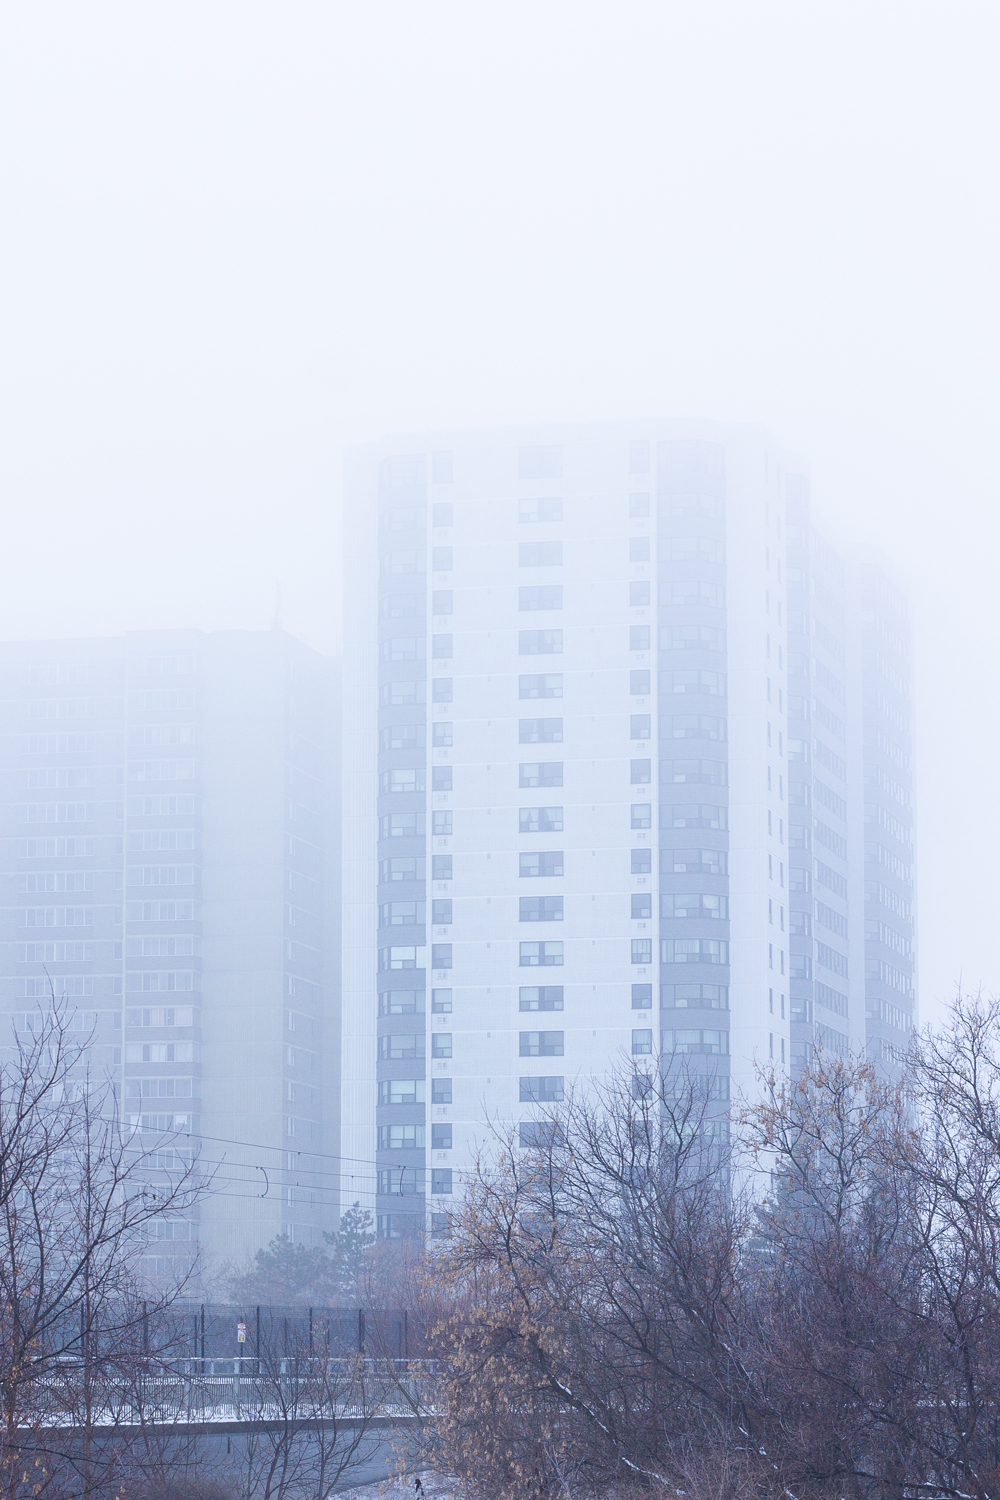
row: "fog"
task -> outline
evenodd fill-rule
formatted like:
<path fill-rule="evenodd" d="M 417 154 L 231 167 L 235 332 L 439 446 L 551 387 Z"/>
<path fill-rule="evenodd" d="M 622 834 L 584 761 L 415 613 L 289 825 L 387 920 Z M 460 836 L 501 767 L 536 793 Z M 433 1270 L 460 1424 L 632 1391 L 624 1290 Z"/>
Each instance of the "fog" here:
<path fill-rule="evenodd" d="M 883 545 L 916 603 L 918 663 L 918 851 L 922 1009 L 927 1018 L 956 983 L 998 985 L 992 939 L 1000 893 L 996 752 L 998 279 L 997 10 L 984 4 L 567 3 L 302 3 L 21 3 L 0 15 L 2 392 L 0 466 L 5 524 L 0 639 L 110 633 L 138 627 L 267 628 L 275 616 L 313 646 L 335 650 L 339 632 L 338 504 L 342 445 L 402 428 L 629 416 L 697 416 L 762 423 L 812 462 L 815 498 L 847 535 Z"/>

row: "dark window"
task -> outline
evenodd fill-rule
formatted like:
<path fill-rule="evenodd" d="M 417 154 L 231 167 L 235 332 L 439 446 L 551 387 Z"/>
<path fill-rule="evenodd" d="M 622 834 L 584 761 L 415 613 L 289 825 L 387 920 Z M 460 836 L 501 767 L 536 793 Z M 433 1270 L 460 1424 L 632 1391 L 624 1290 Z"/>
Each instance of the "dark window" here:
<path fill-rule="evenodd" d="M 652 984 L 644 983 L 637 983 L 631 985 L 632 1009 L 643 1009 L 650 1008 L 652 1004 Z"/>
<path fill-rule="evenodd" d="M 558 807 L 519 808 L 519 833 L 540 833 L 561 832 L 563 828 L 563 809 Z"/>
<path fill-rule="evenodd" d="M 519 1033 L 519 1052 L 521 1056 L 562 1056 L 564 1052 L 564 1033 L 560 1031 L 525 1031 Z"/>
<path fill-rule="evenodd" d="M 452 1149 L 452 1124 L 432 1124 L 432 1149 Z"/>
<path fill-rule="evenodd" d="M 451 944 L 432 944 L 432 967 L 436 969 L 452 968 L 452 953 L 453 949 Z"/>
<path fill-rule="evenodd" d="M 520 787 L 557 786 L 563 786 L 563 762 L 549 762 L 547 763 L 521 763 L 519 770 L 519 783 Z"/>
<path fill-rule="evenodd" d="M 433 810 L 432 815 L 432 833 L 437 836 L 450 836 L 453 832 L 453 815 L 452 810 Z"/>
<path fill-rule="evenodd" d="M 650 516 L 650 497 L 648 493 L 632 493 L 629 498 L 629 518 L 641 518 Z"/>
<path fill-rule="evenodd" d="M 449 765 L 437 765 L 432 768 L 432 790 L 436 792 L 447 792 L 453 790 L 453 766 Z"/>
<path fill-rule="evenodd" d="M 443 1059 L 452 1057 L 452 1033 L 434 1032 L 431 1039 L 431 1058 Z"/>
<path fill-rule="evenodd" d="M 432 701 L 436 703 L 453 702 L 453 678 L 433 678 L 432 683 Z"/>
<path fill-rule="evenodd" d="M 431 1240 L 450 1238 L 452 1231 L 451 1215 L 447 1213 L 431 1213 Z M 397 1216 L 379 1216 L 380 1220 Z M 383 1237 L 391 1237 L 387 1235 Z"/>
<path fill-rule="evenodd" d="M 563 941 L 528 941 L 519 943 L 519 964 L 523 967 L 546 966 L 562 966 L 564 962 Z"/>
<path fill-rule="evenodd" d="M 453 549 L 449 546 L 437 546 L 432 549 L 432 567 L 434 571 L 451 571 L 453 563 Z"/>
<path fill-rule="evenodd" d="M 639 938 L 631 940 L 631 962 L 636 965 L 647 965 L 652 963 L 652 939 Z"/>
<path fill-rule="evenodd" d="M 633 894 L 631 898 L 631 918 L 636 919 L 649 919 L 652 915 L 652 892 Z M 438 903 L 434 902 L 435 908 Z"/>
<path fill-rule="evenodd" d="M 433 988 L 432 993 L 432 1013 L 439 1014 L 450 1014 L 452 1010 L 452 990 L 448 988 Z"/>
<path fill-rule="evenodd" d="M 631 850 L 631 874 L 650 874 L 652 870 L 652 850 L 648 848 Z"/>
<path fill-rule="evenodd" d="M 630 718 L 631 739 L 636 740 L 650 739 L 651 730 L 651 716 L 647 714 L 632 714 Z"/>
<path fill-rule="evenodd" d="M 431 1173 L 431 1193 L 438 1195 L 450 1195 L 452 1191 L 452 1169 L 434 1167 Z"/>
<path fill-rule="evenodd" d="M 453 523 L 453 502 L 435 502 L 432 508 L 432 524 L 436 527 L 450 527 Z"/>
<path fill-rule="evenodd" d="M 432 655 L 434 660 L 449 659 L 453 657 L 453 634 L 435 634 L 432 638 Z"/>
<path fill-rule="evenodd" d="M 433 724 L 432 741 L 434 747 L 451 747 L 453 743 L 453 724 L 449 722 L 436 722 Z"/>
<path fill-rule="evenodd" d="M 728 986 L 707 984 L 662 984 L 661 989 L 661 1002 L 663 1006 L 677 1008 L 705 1008 L 729 1010 L 729 997 Z"/>
<path fill-rule="evenodd" d="M 645 607 L 651 604 L 651 586 L 649 581 L 630 582 L 629 589 L 629 602 L 631 607 Z"/>
<path fill-rule="evenodd" d="M 712 805 L 691 803 L 671 806 L 660 806 L 660 825 L 665 828 L 694 828 L 724 831 L 728 828 L 728 808 Z"/>
<path fill-rule="evenodd" d="M 434 854 L 432 858 L 432 880 L 452 880 L 453 856 L 449 854 Z"/>
<path fill-rule="evenodd" d="M 519 1009 L 523 1012 L 546 1011 L 562 1011 L 564 1006 L 564 986 L 533 986 L 519 988 Z"/>
<path fill-rule="evenodd" d="M 646 829 L 651 827 L 651 804 L 632 804 L 631 811 L 631 828 L 636 829 Z"/>
<path fill-rule="evenodd" d="M 637 651 L 644 651 L 650 648 L 650 626 L 641 624 L 630 626 L 630 650 Z"/>
<path fill-rule="evenodd" d="M 520 853 L 519 858 L 519 877 L 563 876 L 564 870 L 564 858 L 562 850 L 557 852 L 540 852 Z"/>
<path fill-rule="evenodd" d="M 651 761 L 647 759 L 631 759 L 631 785 L 647 784 L 651 782 Z"/>
<path fill-rule="evenodd" d="M 519 898 L 519 922 L 546 922 L 563 920 L 563 896 L 523 896 Z"/>
<path fill-rule="evenodd" d="M 564 1095 L 564 1077 L 539 1076 L 537 1077 L 521 1077 L 519 1081 L 519 1092 L 520 1102 L 544 1103 L 553 1102 L 562 1102 Z"/>
<path fill-rule="evenodd" d="M 638 669 L 630 671 L 630 694 L 635 695 L 649 695 L 651 676 L 649 669 Z"/>
<path fill-rule="evenodd" d="M 431 1087 L 432 1091 L 432 1104 L 452 1104 L 452 1078 L 448 1078 L 433 1078 Z"/>
<path fill-rule="evenodd" d="M 441 925 L 449 925 L 452 921 L 452 908 L 453 904 L 451 899 L 433 899 L 432 904 L 432 924 Z"/>
<path fill-rule="evenodd" d="M 432 596 L 432 613 L 436 615 L 449 615 L 453 613 L 453 590 L 435 590 Z"/>

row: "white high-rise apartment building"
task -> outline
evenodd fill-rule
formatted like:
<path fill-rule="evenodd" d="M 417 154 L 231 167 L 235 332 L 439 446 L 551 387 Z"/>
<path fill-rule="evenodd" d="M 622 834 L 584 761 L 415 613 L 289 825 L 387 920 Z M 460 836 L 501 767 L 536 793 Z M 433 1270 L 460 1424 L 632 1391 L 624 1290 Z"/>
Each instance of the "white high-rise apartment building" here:
<path fill-rule="evenodd" d="M 867 1046 L 891 1063 L 914 1020 L 908 719 L 909 672 L 905 602 L 877 566 L 847 559 L 812 526 L 805 466 L 760 431 L 670 421 L 400 436 L 351 453 L 347 473 L 344 747 L 343 1199 L 374 1202 L 382 1235 L 443 1229 L 464 1174 L 494 1125 L 515 1128 L 526 1145 L 541 1111 L 579 1081 L 666 1051 L 714 1074 L 721 1099 L 755 1090 L 759 1068 L 798 1066 L 817 1039 L 836 1052 Z"/>

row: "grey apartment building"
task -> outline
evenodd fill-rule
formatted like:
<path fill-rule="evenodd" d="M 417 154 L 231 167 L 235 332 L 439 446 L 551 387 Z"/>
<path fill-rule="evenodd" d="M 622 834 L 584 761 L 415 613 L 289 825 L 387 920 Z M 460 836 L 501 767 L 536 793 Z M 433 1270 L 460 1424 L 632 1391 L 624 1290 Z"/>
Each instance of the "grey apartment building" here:
<path fill-rule="evenodd" d="M 812 514 L 806 465 L 758 429 L 666 421 L 412 435 L 353 450 L 347 461 L 344 701 L 342 1193 L 374 1205 L 383 1236 L 444 1232 L 464 1175 L 497 1124 L 530 1145 L 542 1114 L 573 1086 L 618 1065 L 653 1067 L 665 1053 L 709 1074 L 719 1103 L 757 1088 L 761 1068 L 797 1069 L 817 1045 L 837 1053 L 864 1048 L 893 1067 L 915 1022 L 909 624 L 906 600 L 878 562 L 848 553 Z"/>
<path fill-rule="evenodd" d="M 264 633 L 172 631 L 129 634 L 118 638 L 7 643 L 0 647 L 0 882 L 0 1013 L 26 1031 L 56 995 L 64 998 L 88 1050 L 89 1071 L 113 1084 L 126 1127 L 138 1142 L 199 1159 L 214 1175 L 214 1189 L 190 1220 L 163 1220 L 149 1246 L 149 1270 L 168 1273 L 185 1265 L 199 1246 L 209 1266 L 245 1255 L 281 1232 L 310 1244 L 335 1223 L 337 1211 L 339 988 L 338 730 L 336 665 L 278 630 Z"/>

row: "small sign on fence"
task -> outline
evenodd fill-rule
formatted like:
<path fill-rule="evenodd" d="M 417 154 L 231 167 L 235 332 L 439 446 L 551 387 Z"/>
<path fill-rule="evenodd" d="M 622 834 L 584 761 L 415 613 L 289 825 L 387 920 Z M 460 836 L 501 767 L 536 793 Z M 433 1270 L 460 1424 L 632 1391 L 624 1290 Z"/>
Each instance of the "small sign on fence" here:
<path fill-rule="evenodd" d="M 241 1321 L 237 1323 L 237 1342 L 243 1345 L 246 1341 L 246 1323 Z"/>

